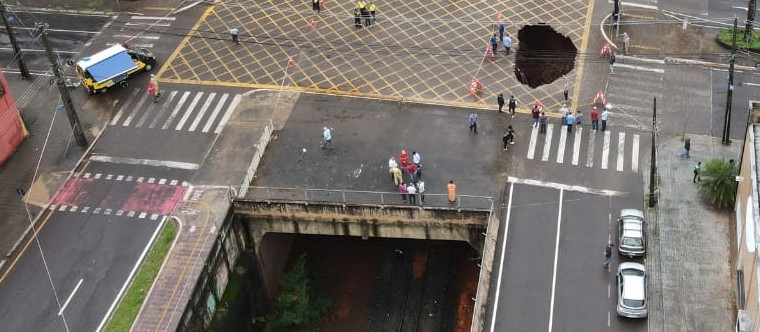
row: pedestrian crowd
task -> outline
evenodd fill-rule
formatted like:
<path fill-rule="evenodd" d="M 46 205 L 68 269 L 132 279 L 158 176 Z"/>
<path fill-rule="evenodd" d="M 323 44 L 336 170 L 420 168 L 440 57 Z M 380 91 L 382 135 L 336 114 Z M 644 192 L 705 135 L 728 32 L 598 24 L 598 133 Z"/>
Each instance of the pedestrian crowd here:
<path fill-rule="evenodd" d="M 418 205 L 422 206 L 425 200 L 425 183 L 422 176 L 422 156 L 416 151 L 412 151 L 411 160 L 409 160 L 409 155 L 406 150 L 400 151 L 398 163 L 393 156 L 388 161 L 389 172 L 391 176 L 391 179 L 401 195 L 402 200 L 412 205 Z"/>
<path fill-rule="evenodd" d="M 371 1 L 368 3 L 363 0 L 359 0 L 356 7 L 353 12 L 354 18 L 354 28 L 361 28 L 362 26 L 370 28 L 376 19 L 377 6 Z M 364 25 L 361 25 L 363 21 Z"/>

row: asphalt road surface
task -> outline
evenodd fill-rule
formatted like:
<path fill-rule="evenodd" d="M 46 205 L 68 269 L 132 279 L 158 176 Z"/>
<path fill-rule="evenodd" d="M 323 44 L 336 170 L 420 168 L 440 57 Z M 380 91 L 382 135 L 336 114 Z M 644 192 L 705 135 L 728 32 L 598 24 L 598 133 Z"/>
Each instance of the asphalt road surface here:
<path fill-rule="evenodd" d="M 490 331 L 646 331 L 646 320 L 633 320 L 618 318 L 615 312 L 616 296 L 614 270 L 620 259 L 614 256 L 610 272 L 603 269 L 603 249 L 610 239 L 615 243 L 616 218 L 621 208 L 633 207 L 640 208 L 641 200 L 639 195 L 619 195 L 611 196 L 579 191 L 575 188 L 550 185 L 529 185 L 510 182 L 507 189 L 505 226 L 507 233 L 503 254 L 503 268 L 498 268 L 501 263 L 497 261 L 495 279 L 499 286 L 494 303 L 495 314 L 492 318 Z"/>
<path fill-rule="evenodd" d="M 53 49 L 57 54 L 62 63 L 74 57 L 92 37 L 98 33 L 104 25 L 111 20 L 111 16 L 103 15 L 93 15 L 29 12 L 16 11 L 11 13 L 9 19 L 23 53 L 24 63 L 31 72 L 45 72 L 51 67 L 42 43 L 37 36 L 35 23 L 48 23 L 48 38 Z M 4 70 L 17 71 L 18 67 L 6 29 L 0 29 L 0 62 L 3 66 Z"/>

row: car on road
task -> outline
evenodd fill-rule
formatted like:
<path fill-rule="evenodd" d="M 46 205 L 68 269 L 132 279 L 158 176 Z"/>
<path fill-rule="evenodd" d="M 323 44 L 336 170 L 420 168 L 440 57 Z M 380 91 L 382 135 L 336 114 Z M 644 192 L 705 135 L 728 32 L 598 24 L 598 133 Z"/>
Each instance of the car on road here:
<path fill-rule="evenodd" d="M 646 225 L 643 212 L 641 210 L 633 209 L 622 209 L 620 218 L 618 219 L 619 227 L 618 251 L 620 255 L 631 257 L 642 256 L 646 253 Z"/>
<path fill-rule="evenodd" d="M 619 316 L 634 318 L 646 318 L 648 313 L 647 306 L 647 275 L 643 264 L 631 262 L 625 262 L 619 264 L 616 277 L 618 298 L 616 311 Z"/>

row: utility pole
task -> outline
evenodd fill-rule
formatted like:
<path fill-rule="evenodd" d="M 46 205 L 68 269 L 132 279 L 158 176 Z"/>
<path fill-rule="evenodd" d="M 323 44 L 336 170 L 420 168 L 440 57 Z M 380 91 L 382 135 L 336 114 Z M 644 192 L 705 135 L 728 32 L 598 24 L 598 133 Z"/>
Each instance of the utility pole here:
<path fill-rule="evenodd" d="M 0 2 L 0 13 L 8 34 L 14 53 L 14 57 L 18 60 L 19 69 L 23 79 L 29 78 L 30 74 L 24 63 L 22 56 L 21 51 L 14 33 L 11 27 L 6 15 L 7 11 L 6 7 L 4 3 Z"/>
<path fill-rule="evenodd" d="M 88 147 L 88 143 L 84 133 L 73 103 L 61 71 L 56 57 L 49 42 L 46 30 L 48 24 L 42 23 L 37 23 L 36 26 L 42 42 L 52 66 L 52 70 L 56 80 L 56 84 L 58 87 L 65 110 L 74 134 L 75 139 L 79 147 L 84 148 Z"/>
<path fill-rule="evenodd" d="M 745 28 L 744 35 L 744 42 L 750 42 L 752 36 L 753 28 L 753 23 L 755 19 L 756 4 L 756 0 L 749 0 L 748 5 L 748 10 Z"/>
<path fill-rule="evenodd" d="M 733 83 L 734 73 L 734 69 L 736 57 L 737 28 L 739 18 L 735 17 L 734 22 L 732 44 L 732 51 L 730 59 L 729 69 L 728 84 L 727 96 L 723 130 L 722 137 L 722 143 L 726 145 L 730 144 L 730 126 L 731 116 L 732 100 L 734 87 Z"/>
<path fill-rule="evenodd" d="M 649 196 L 649 200 L 648 205 L 650 208 L 655 206 L 658 197 L 656 197 L 656 175 L 657 171 L 656 162 L 656 122 L 657 124 L 656 115 L 657 115 L 656 108 L 656 97 L 654 98 L 653 115 L 652 127 L 651 148 L 651 162 L 650 175 Z"/>

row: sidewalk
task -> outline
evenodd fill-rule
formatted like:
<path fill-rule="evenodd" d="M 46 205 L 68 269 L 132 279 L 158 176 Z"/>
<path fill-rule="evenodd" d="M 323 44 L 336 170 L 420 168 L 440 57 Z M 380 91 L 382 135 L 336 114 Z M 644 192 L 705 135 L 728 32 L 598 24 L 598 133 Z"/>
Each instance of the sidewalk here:
<path fill-rule="evenodd" d="M 77 146 L 71 135 L 71 129 L 64 111 L 55 111 L 59 100 L 58 89 L 48 86 L 49 77 L 35 76 L 27 80 L 22 80 L 20 75 L 9 74 L 5 75 L 30 135 L 18 146 L 16 151 L 0 168 L 0 209 L 3 213 L 0 219 L 0 251 L 3 255 L 0 259 L 0 267 L 5 259 L 10 256 L 15 243 L 19 240 L 35 218 L 41 207 L 45 206 L 60 185 L 64 182 L 84 151 Z M 81 124 L 85 129 L 88 140 L 92 141 L 92 136 L 88 129 L 96 119 L 92 119 L 82 112 L 79 112 Z M 23 197 L 17 193 L 18 188 L 23 189 L 27 194 Z"/>
<path fill-rule="evenodd" d="M 650 332 L 684 331 L 724 331 L 733 330 L 735 311 L 735 274 L 732 266 L 731 247 L 735 245 L 733 238 L 734 224 L 731 211 L 716 211 L 698 193 L 696 185 L 692 183 L 694 164 L 714 158 L 739 159 L 742 143 L 736 140 L 729 146 L 721 146 L 720 139 L 703 136 L 691 136 L 691 159 L 679 158 L 683 148 L 683 140 L 679 136 L 670 138 L 660 137 L 661 143 L 658 148 L 658 167 L 660 186 L 660 197 L 657 206 L 646 211 L 649 228 L 649 240 L 646 264 L 650 276 L 649 287 L 649 316 L 648 323 Z M 645 192 L 649 192 L 649 166 L 644 174 Z"/>

